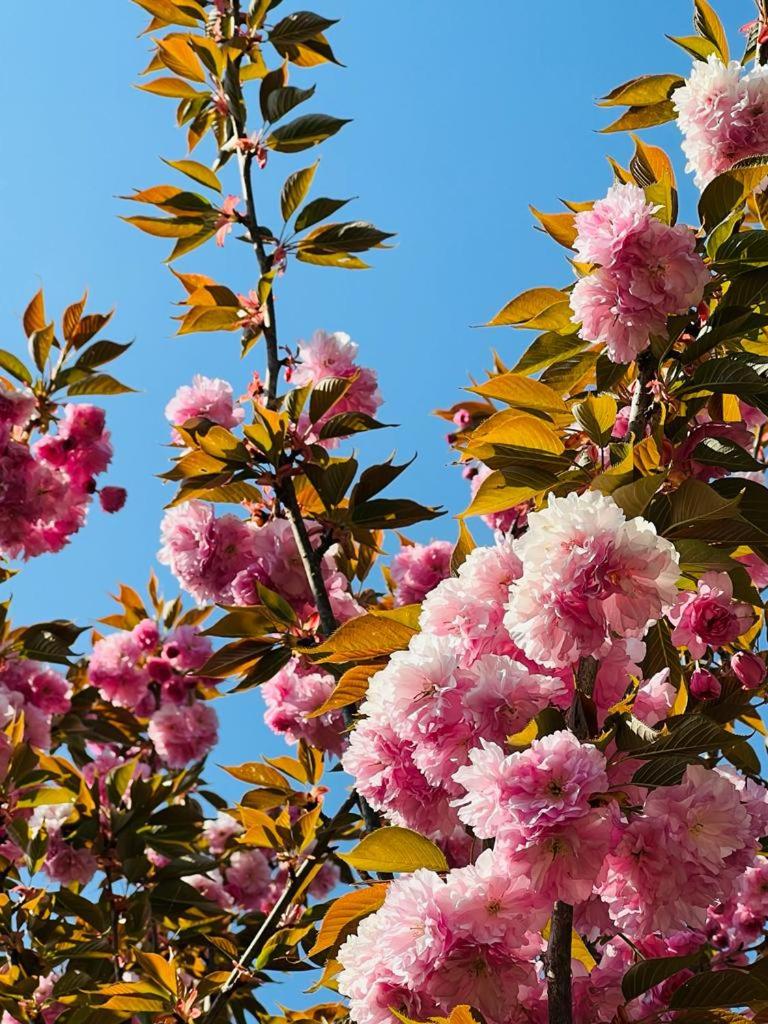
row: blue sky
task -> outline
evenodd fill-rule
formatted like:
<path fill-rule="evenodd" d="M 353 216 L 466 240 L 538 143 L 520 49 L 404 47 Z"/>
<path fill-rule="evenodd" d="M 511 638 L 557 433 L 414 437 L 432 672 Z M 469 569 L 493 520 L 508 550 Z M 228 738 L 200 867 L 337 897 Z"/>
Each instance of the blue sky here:
<path fill-rule="evenodd" d="M 347 67 L 296 72 L 294 83 L 319 83 L 312 109 L 354 120 L 322 149 L 315 194 L 358 197 L 351 214 L 398 233 L 396 248 L 376 255 L 374 271 L 355 273 L 292 264 L 278 290 L 281 341 L 292 344 L 318 327 L 349 332 L 360 344 L 362 362 L 378 369 L 386 402 L 382 417 L 401 426 L 365 441 L 364 456 L 420 455 L 402 482 L 402 493 L 458 512 L 466 502 L 466 485 L 449 465 L 443 425 L 430 411 L 455 401 L 468 377 L 489 365 L 492 345 L 511 362 L 526 339 L 518 333 L 472 329 L 525 287 L 568 281 L 568 268 L 558 247 L 533 229 L 527 204 L 555 211 L 558 197 L 594 199 L 609 185 L 608 152 L 627 163 L 630 140 L 596 133 L 610 118 L 593 105 L 594 98 L 637 73 L 687 71 L 687 57 L 663 35 L 690 33 L 690 0 L 636 6 L 611 0 L 534 4 L 489 0 L 470 5 L 461 2 L 317 0 L 320 13 L 343 20 L 331 33 L 336 51 Z M 184 140 L 173 124 L 174 103 L 132 89 L 148 52 L 143 13 L 127 0 L 69 0 L 46 5 L 45 30 L 36 43 L 9 30 L 0 38 L 6 156 L 0 170 L 0 221 L 3 226 L 0 346 L 21 351 L 20 313 L 41 282 L 56 313 L 89 287 L 92 309 L 118 308 L 106 337 L 137 340 L 118 373 L 140 393 L 106 401 L 116 450 L 110 482 L 128 486 L 128 506 L 113 518 L 94 510 L 91 521 L 63 554 L 33 561 L 12 584 L 17 622 L 64 616 L 87 623 L 110 611 L 108 595 L 121 580 L 142 588 L 158 547 L 158 525 L 168 493 L 154 475 L 167 467 L 167 429 L 161 412 L 170 394 L 196 372 L 229 378 L 240 394 L 263 357 L 260 347 L 242 364 L 235 336 L 205 334 L 175 340 L 170 317 L 181 288 L 162 263 L 167 244 L 140 234 L 117 218 L 128 212 L 118 195 L 175 179 L 158 157 L 183 158 Z M 252 692 L 218 704 L 223 719 L 221 760 L 237 762 L 280 747 L 261 725 L 261 698 Z M 242 292 L 255 283 L 255 268 L 247 248 L 231 239 L 221 252 L 211 244 L 181 261 L 182 269 L 206 273 Z M 256 184 L 264 219 L 274 217 L 280 184 L 287 173 L 313 159 L 275 155 Z M 737 26 L 752 17 L 752 4 L 729 1 L 729 30 L 740 53 Z M 413 532 L 416 537 L 455 536 L 455 523 L 449 517 Z M 666 127 L 652 137 L 670 150 L 682 174 L 677 133 Z M 682 212 L 692 209 L 694 187 L 684 178 Z M 172 579 L 161 573 L 167 596 L 175 593 Z"/>

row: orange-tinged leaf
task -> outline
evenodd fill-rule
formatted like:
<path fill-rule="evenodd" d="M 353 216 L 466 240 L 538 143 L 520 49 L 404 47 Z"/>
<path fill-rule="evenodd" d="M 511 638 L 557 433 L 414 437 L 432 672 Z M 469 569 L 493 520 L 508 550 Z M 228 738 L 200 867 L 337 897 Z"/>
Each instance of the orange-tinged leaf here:
<path fill-rule="evenodd" d="M 189 44 L 189 37 L 178 35 L 173 35 L 157 41 L 158 55 L 163 64 L 174 73 L 184 78 L 203 83 L 206 81 L 206 76 L 201 62 Z"/>
<path fill-rule="evenodd" d="M 182 79 L 164 76 L 145 83 L 139 84 L 136 88 L 166 98 L 193 99 L 204 94 L 199 92 Z"/>
<path fill-rule="evenodd" d="M 44 329 L 47 323 L 45 313 L 43 291 L 41 288 L 35 295 L 27 307 L 23 315 L 23 326 L 27 337 L 30 337 L 33 333 Z"/>
<path fill-rule="evenodd" d="M 326 701 L 314 711 L 307 713 L 307 718 L 316 717 L 334 710 L 352 705 L 359 702 L 365 697 L 371 677 L 378 671 L 384 667 L 385 662 L 373 662 L 361 665 L 356 665 L 344 673 L 333 691 Z"/>
<path fill-rule="evenodd" d="M 383 883 L 378 883 L 357 891 L 349 892 L 333 902 L 324 916 L 316 941 L 309 951 L 309 956 L 314 956 L 321 952 L 337 947 L 350 931 L 352 926 L 356 926 L 367 915 L 376 911 L 382 906 L 389 886 Z"/>
<path fill-rule="evenodd" d="M 571 212 L 562 212 L 551 214 L 544 213 L 531 206 L 531 211 L 540 223 L 543 229 L 557 242 L 567 248 L 572 249 L 577 235 L 577 230 L 575 224 L 575 214 Z"/>
<path fill-rule="evenodd" d="M 467 509 L 462 513 L 462 517 L 473 515 L 484 515 L 507 510 L 534 497 L 539 493 L 539 489 L 532 487 L 514 486 L 507 484 L 501 472 L 493 471 L 482 483 Z"/>
<path fill-rule="evenodd" d="M 343 664 L 347 662 L 367 661 L 384 657 L 397 650 L 405 649 L 417 630 L 396 618 L 380 612 L 370 612 L 345 623 L 322 644 L 312 649 L 312 656 L 320 655 L 323 661 L 333 664 Z"/>
<path fill-rule="evenodd" d="M 532 415 L 513 408 L 497 412 L 482 423 L 470 436 L 466 449 L 467 454 L 474 452 L 482 445 L 502 444 L 560 455 L 564 450 L 564 445 L 558 434 L 547 422 Z"/>
<path fill-rule="evenodd" d="M 541 314 L 547 309 L 563 301 L 565 293 L 550 287 L 541 287 L 525 291 L 509 302 L 485 326 L 514 326 L 523 325 Z"/>
<path fill-rule="evenodd" d="M 553 389 L 538 381 L 521 374 L 510 372 L 492 377 L 479 385 L 474 386 L 468 390 L 485 398 L 494 399 L 521 410 L 543 412 L 551 416 L 560 415 L 570 416 L 568 407 L 560 396 Z"/>

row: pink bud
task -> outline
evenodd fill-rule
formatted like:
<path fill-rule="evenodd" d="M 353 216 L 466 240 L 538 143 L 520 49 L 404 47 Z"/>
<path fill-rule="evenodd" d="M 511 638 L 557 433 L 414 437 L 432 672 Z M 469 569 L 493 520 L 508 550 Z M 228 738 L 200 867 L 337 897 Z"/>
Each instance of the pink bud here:
<path fill-rule="evenodd" d="M 733 674 L 745 689 L 750 690 L 757 689 L 764 682 L 766 675 L 766 668 L 764 660 L 751 652 L 739 651 L 732 656 L 730 663 Z"/>
<path fill-rule="evenodd" d="M 720 696 L 722 689 L 720 681 L 708 670 L 700 668 L 696 668 L 692 675 L 689 687 L 690 693 L 696 698 L 700 700 L 709 700 L 718 698 Z"/>
<path fill-rule="evenodd" d="M 104 486 L 99 493 L 99 497 L 102 509 L 106 512 L 111 513 L 115 513 L 122 509 L 125 504 L 127 497 L 127 492 L 125 488 L 113 486 Z"/>
<path fill-rule="evenodd" d="M 470 423 L 471 419 L 470 413 L 466 409 L 462 408 L 457 410 L 453 417 L 454 424 L 460 428 L 464 428 Z"/>
<path fill-rule="evenodd" d="M 154 657 L 147 660 L 147 669 L 151 679 L 155 682 L 163 684 L 168 682 L 173 675 L 173 668 L 167 660 L 159 657 Z"/>

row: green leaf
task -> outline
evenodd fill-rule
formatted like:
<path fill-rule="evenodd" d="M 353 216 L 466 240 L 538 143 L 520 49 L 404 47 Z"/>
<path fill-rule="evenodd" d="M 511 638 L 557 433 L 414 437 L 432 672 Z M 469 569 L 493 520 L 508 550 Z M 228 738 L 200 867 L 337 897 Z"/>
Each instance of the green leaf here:
<path fill-rule="evenodd" d="M 750 975 L 747 971 L 732 969 L 717 970 L 696 975 L 687 981 L 674 993 L 670 1002 L 670 1009 L 740 1007 L 756 1002 L 768 1001 L 768 987 Z"/>
<path fill-rule="evenodd" d="M 304 200 L 309 191 L 318 166 L 317 162 L 311 166 L 292 173 L 286 180 L 283 186 L 281 194 L 281 212 L 284 223 L 288 221 Z"/>
<path fill-rule="evenodd" d="M 123 384 L 108 374 L 92 374 L 84 380 L 69 385 L 67 392 L 69 396 L 88 395 L 94 394 L 113 395 L 128 393 L 132 393 L 136 390 Z"/>
<path fill-rule="evenodd" d="M 690 55 L 699 60 L 706 61 L 709 56 L 717 53 L 717 46 L 709 40 L 696 35 L 692 36 L 668 36 L 666 37 L 682 48 Z"/>
<path fill-rule="evenodd" d="M 311 98 L 315 92 L 315 86 L 305 89 L 289 86 L 283 86 L 271 90 L 265 98 L 266 120 L 270 123 L 276 122 L 297 106 Z"/>
<path fill-rule="evenodd" d="M 764 465 L 738 444 L 725 438 L 710 437 L 699 443 L 692 453 L 692 459 L 703 464 L 727 468 L 729 472 L 752 472 L 764 470 Z"/>
<path fill-rule="evenodd" d="M 626 1001 L 631 1001 L 650 989 L 661 983 L 680 971 L 693 966 L 701 959 L 698 955 L 689 955 L 647 959 L 634 964 L 628 969 L 622 981 L 622 992 Z"/>
<path fill-rule="evenodd" d="M 350 503 L 352 507 L 369 499 L 382 491 L 401 475 L 412 463 L 413 459 L 404 464 L 397 465 L 393 464 L 394 452 L 384 463 L 368 467 L 362 472 L 359 480 L 355 486 L 350 497 Z"/>
<path fill-rule="evenodd" d="M 356 221 L 357 222 L 334 223 L 316 228 L 300 241 L 299 246 L 302 251 L 316 252 L 322 254 L 340 252 L 349 253 L 362 252 L 381 246 L 383 242 L 394 236 L 377 228 L 368 222 Z"/>
<path fill-rule="evenodd" d="M 355 506 L 351 518 L 352 524 L 372 530 L 402 528 L 439 517 L 444 514 L 442 509 L 424 506 L 409 499 L 391 499 L 377 498 Z"/>
<path fill-rule="evenodd" d="M 307 204 L 298 216 L 295 225 L 295 230 L 299 232 L 329 217 L 349 203 L 351 199 L 335 199 L 320 197 Z"/>
<path fill-rule="evenodd" d="M 642 477 L 637 480 L 619 487 L 611 492 L 612 499 L 622 508 L 628 519 L 642 516 L 652 499 L 666 479 L 667 473 L 657 473 Z"/>
<path fill-rule="evenodd" d="M 312 389 L 309 406 L 309 413 L 310 421 L 314 424 L 319 420 L 347 393 L 353 383 L 353 378 L 327 377 L 317 382 Z"/>
<path fill-rule="evenodd" d="M 277 23 L 269 33 L 269 38 L 273 45 L 282 45 L 306 42 L 314 38 L 338 22 L 307 11 L 300 11 L 289 15 Z"/>
<path fill-rule="evenodd" d="M 32 384 L 33 378 L 31 373 L 20 359 L 8 351 L 0 349 L 0 369 L 4 370 L 19 381 L 28 385 Z"/>
<path fill-rule="evenodd" d="M 83 350 L 76 362 L 75 367 L 83 369 L 88 369 L 105 364 L 119 356 L 131 347 L 131 343 L 122 344 L 106 340 L 102 340 Z"/>
<path fill-rule="evenodd" d="M 424 868 L 436 871 L 448 871 L 448 865 L 442 852 L 432 841 L 411 830 L 395 826 L 375 830 L 365 836 L 358 845 L 349 852 L 336 855 L 352 867 L 362 871 L 409 872 Z"/>
<path fill-rule="evenodd" d="M 323 424 L 319 436 L 321 440 L 340 437 L 344 437 L 357 433 L 386 427 L 392 425 L 382 423 L 367 414 L 359 412 L 346 412 L 332 416 Z"/>
<path fill-rule="evenodd" d="M 310 114 L 301 116 L 285 125 L 277 128 L 268 136 L 266 143 L 268 147 L 280 152 L 291 153 L 298 152 L 312 147 L 324 141 L 338 132 L 345 124 L 349 123 L 349 119 L 340 119 L 326 114 Z"/>
<path fill-rule="evenodd" d="M 532 374 L 582 351 L 588 344 L 576 335 L 564 337 L 554 332 L 548 332 L 539 336 L 529 347 L 513 368 L 513 372 L 520 374 Z M 604 385 L 600 385 L 601 390 L 607 390 Z"/>
<path fill-rule="evenodd" d="M 164 158 L 163 162 L 195 181 L 220 193 L 223 189 L 217 176 L 211 169 L 196 161 L 187 159 L 175 161 L 165 160 Z"/>
<path fill-rule="evenodd" d="M 37 367 L 41 372 L 46 365 L 54 340 L 54 326 L 52 322 L 42 329 L 32 333 L 29 339 L 30 349 Z"/>

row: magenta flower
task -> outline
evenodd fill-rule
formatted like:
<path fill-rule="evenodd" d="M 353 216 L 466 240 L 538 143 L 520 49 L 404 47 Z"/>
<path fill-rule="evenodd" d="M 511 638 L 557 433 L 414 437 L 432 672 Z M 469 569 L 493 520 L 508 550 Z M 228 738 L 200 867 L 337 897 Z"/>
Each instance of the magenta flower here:
<path fill-rule="evenodd" d="M 700 578 L 696 592 L 681 593 L 674 608 L 669 613 L 669 617 L 675 628 L 672 634 L 673 643 L 678 646 L 687 646 L 693 658 L 702 658 L 708 647 L 718 648 L 733 642 L 747 630 L 755 619 L 751 606 L 733 599 L 733 585 L 727 573 L 707 572 Z"/>

